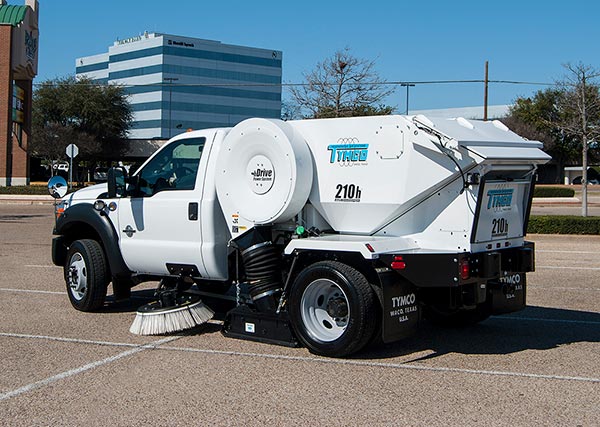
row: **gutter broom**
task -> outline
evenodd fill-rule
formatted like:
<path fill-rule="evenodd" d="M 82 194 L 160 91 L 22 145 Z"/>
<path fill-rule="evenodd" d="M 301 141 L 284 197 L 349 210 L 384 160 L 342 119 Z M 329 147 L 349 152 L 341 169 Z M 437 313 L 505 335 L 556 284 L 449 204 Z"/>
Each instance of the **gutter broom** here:
<path fill-rule="evenodd" d="M 163 289 L 164 285 L 162 281 L 155 295 L 158 296 L 158 300 L 142 306 L 138 308 L 135 318 L 130 328 L 131 333 L 139 335 L 157 335 L 168 334 L 189 329 L 207 322 L 213 317 L 214 312 L 202 302 L 199 296 L 179 293 L 178 287 L 171 289 Z"/>

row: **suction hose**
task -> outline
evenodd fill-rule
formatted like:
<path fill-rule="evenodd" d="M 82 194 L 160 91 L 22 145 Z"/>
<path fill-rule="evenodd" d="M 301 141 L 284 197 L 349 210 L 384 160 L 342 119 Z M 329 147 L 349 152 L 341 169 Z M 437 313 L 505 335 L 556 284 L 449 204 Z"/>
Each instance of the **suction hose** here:
<path fill-rule="evenodd" d="M 282 290 L 281 271 L 281 264 L 279 255 L 276 248 L 270 240 L 255 244 L 241 252 L 242 260 L 246 274 L 246 278 L 249 285 L 249 293 L 254 303 L 260 311 L 275 311 L 278 306 L 278 296 Z"/>

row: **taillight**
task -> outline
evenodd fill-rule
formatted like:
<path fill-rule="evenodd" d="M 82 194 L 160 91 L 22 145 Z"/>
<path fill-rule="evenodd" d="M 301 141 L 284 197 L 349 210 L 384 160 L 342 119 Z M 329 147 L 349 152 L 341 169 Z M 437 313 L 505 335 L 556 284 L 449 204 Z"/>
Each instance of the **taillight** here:
<path fill-rule="evenodd" d="M 402 256 L 400 256 L 396 255 L 396 257 L 395 255 L 391 264 L 391 268 L 395 270 L 404 270 L 406 267 L 406 265 L 404 261 Z"/>
<path fill-rule="evenodd" d="M 460 266 L 460 276 L 462 280 L 466 280 L 470 278 L 470 265 L 469 260 L 466 258 L 461 261 Z"/>

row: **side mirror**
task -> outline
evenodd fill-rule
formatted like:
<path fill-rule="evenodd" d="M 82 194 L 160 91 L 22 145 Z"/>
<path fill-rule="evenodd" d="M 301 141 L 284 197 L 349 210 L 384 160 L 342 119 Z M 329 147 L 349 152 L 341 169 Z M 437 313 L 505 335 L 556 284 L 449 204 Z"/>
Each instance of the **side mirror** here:
<path fill-rule="evenodd" d="M 49 193 L 53 198 L 57 199 L 61 198 L 65 196 L 68 190 L 67 183 L 65 179 L 61 176 L 56 175 L 49 180 L 48 185 L 48 189 Z"/>
<path fill-rule="evenodd" d="M 126 189 L 127 177 L 127 172 L 125 168 L 120 166 L 118 167 L 114 167 L 109 169 L 107 174 L 108 194 L 108 198 L 126 197 L 127 193 Z"/>

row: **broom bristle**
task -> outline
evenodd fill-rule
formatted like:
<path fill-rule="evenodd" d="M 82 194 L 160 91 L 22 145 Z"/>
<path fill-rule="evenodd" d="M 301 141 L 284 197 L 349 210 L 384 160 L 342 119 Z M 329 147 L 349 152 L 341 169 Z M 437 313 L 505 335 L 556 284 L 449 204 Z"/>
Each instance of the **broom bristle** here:
<path fill-rule="evenodd" d="M 172 333 L 192 328 L 198 325 L 205 323 L 213 317 L 214 312 L 201 301 L 197 303 L 180 307 L 176 307 L 172 310 L 162 311 L 154 313 L 150 312 L 137 312 L 136 316 L 130 328 L 131 333 L 139 335 L 159 335 Z"/>

